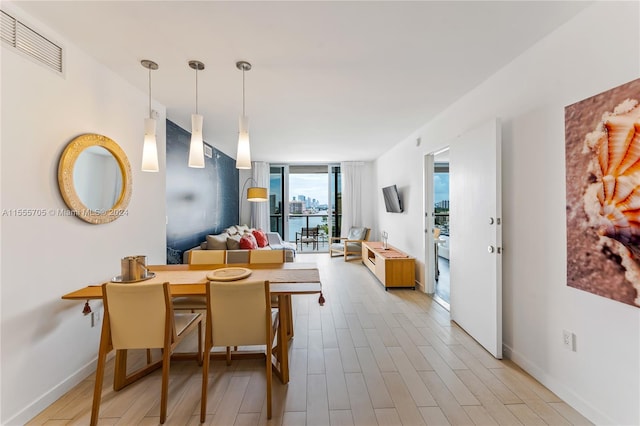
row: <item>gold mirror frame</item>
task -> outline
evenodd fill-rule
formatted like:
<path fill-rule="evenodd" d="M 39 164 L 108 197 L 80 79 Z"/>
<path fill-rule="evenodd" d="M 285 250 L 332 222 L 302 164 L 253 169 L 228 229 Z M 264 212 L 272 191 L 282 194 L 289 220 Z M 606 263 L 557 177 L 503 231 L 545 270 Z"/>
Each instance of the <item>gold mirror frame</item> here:
<path fill-rule="evenodd" d="M 132 190 L 131 167 L 126 155 L 120 146 L 113 140 L 105 136 L 97 134 L 83 134 L 72 140 L 66 147 L 61 156 L 58 169 L 58 183 L 61 194 L 72 214 L 87 222 L 94 224 L 103 224 L 111 222 L 126 214 L 126 209 L 129 203 Z M 119 165 L 122 176 L 122 190 L 116 203 L 107 211 L 98 211 L 89 209 L 80 199 L 75 189 L 74 180 L 74 166 L 81 153 L 87 148 L 93 146 L 103 147 L 111 153 Z"/>

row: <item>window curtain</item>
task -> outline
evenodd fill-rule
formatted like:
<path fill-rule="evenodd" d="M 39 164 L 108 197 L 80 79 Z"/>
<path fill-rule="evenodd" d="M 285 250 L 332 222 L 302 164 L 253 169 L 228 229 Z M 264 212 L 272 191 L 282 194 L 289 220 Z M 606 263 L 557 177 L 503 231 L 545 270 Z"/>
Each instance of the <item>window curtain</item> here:
<path fill-rule="evenodd" d="M 269 205 L 270 205 L 269 201 L 265 202 L 250 202 L 251 206 L 251 226 L 254 228 L 261 229 L 265 231 L 270 231 Z M 267 188 L 267 193 L 269 193 L 270 181 L 270 167 L 269 163 L 263 162 L 252 162 L 252 177 L 255 181 L 257 186 Z"/>
<path fill-rule="evenodd" d="M 344 238 L 348 233 L 351 226 L 365 226 L 362 222 L 362 201 L 361 197 L 362 189 L 362 178 L 363 162 L 341 162 L 342 186 L 342 210 L 341 233 Z"/>

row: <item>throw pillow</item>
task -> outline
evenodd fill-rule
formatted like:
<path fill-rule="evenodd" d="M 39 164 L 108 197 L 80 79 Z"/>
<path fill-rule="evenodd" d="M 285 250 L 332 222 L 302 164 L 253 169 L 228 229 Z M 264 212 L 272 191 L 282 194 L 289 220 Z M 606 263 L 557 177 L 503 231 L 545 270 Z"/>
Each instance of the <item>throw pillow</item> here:
<path fill-rule="evenodd" d="M 233 225 L 223 231 L 223 233 L 227 233 L 227 234 L 232 236 L 238 234 L 238 231 L 235 225 Z"/>
<path fill-rule="evenodd" d="M 240 235 L 232 235 L 234 236 L 229 236 L 226 241 L 227 249 L 230 250 L 236 250 L 240 249 L 240 239 L 241 239 Z"/>
<path fill-rule="evenodd" d="M 207 249 L 210 250 L 227 250 L 227 242 L 228 234 L 219 234 L 217 235 L 206 235 Z"/>
<path fill-rule="evenodd" d="M 254 236 L 250 233 L 245 233 L 240 239 L 239 245 L 241 250 L 242 249 L 247 249 L 251 250 L 259 248 L 258 247 L 258 245 Z"/>
<path fill-rule="evenodd" d="M 268 241 L 265 233 L 261 230 L 255 230 L 254 229 L 253 234 L 257 242 L 258 247 L 262 248 L 268 245 Z"/>
<path fill-rule="evenodd" d="M 250 231 L 250 228 L 246 225 L 235 225 L 237 230 L 240 234 Z"/>

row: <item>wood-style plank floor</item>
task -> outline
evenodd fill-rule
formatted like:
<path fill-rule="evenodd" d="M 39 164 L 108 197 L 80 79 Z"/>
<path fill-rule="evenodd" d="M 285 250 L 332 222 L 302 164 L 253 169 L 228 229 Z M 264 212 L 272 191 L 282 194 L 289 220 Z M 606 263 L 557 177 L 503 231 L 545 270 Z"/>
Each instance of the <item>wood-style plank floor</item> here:
<path fill-rule="evenodd" d="M 322 307 L 317 304 L 317 296 L 294 296 L 295 335 L 290 347 L 290 383 L 284 386 L 274 375 L 273 388 L 273 418 L 267 422 L 264 367 L 261 360 L 234 361 L 228 368 L 223 362 L 213 362 L 210 374 L 207 425 L 522 425 L 587 425 L 589 421 L 509 360 L 495 360 L 463 331 L 450 321 L 448 312 L 426 295 L 412 290 L 391 290 L 387 292 L 368 270 L 358 262 L 345 262 L 325 254 L 299 254 L 298 261 L 318 262 L 327 302 Z M 110 360 L 102 396 L 100 425 L 159 424 L 160 370 L 118 392 L 112 390 L 113 364 Z M 199 425 L 201 369 L 194 361 L 173 361 L 171 368 L 167 425 Z M 33 419 L 28 425 L 89 424 L 94 379 L 91 375 Z"/>

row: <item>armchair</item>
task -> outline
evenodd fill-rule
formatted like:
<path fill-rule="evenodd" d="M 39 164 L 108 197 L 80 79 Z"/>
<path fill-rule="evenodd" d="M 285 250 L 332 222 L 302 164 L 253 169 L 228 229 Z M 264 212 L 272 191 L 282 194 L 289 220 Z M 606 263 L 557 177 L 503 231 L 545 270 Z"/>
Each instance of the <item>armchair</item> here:
<path fill-rule="evenodd" d="M 370 228 L 360 227 L 350 227 L 347 237 L 331 237 L 331 243 L 329 252 L 331 257 L 340 256 L 344 256 L 345 261 L 351 260 L 354 258 L 361 258 L 362 254 L 362 248 L 361 243 L 368 240 L 370 232 Z"/>

